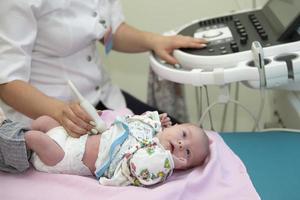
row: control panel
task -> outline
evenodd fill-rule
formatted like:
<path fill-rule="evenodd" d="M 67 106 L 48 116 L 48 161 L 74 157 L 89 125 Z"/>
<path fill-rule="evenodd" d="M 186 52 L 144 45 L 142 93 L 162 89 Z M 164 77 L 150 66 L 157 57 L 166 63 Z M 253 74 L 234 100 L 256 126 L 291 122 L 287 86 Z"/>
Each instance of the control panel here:
<path fill-rule="evenodd" d="M 249 50 L 251 46 L 252 41 L 259 41 L 263 47 L 268 46 L 275 45 L 279 43 L 277 40 L 278 36 L 261 13 L 257 12 L 250 12 L 246 14 L 245 13 L 238 15 L 232 15 L 215 18 L 199 22 L 199 23 L 182 30 L 179 34 L 191 36 L 197 38 L 204 38 L 209 42 L 207 47 L 203 49 L 181 49 L 188 53 L 199 55 L 219 55 Z"/>
<path fill-rule="evenodd" d="M 264 47 L 266 47 L 289 42 L 285 37 L 290 37 L 290 30 L 294 31 L 296 26 L 300 27 L 300 18 L 299 14 L 300 6 L 300 1 L 293 0 L 289 3 L 282 0 L 271 0 L 262 9 L 242 13 L 207 19 L 208 20 L 203 20 L 193 24 L 181 30 L 178 34 L 189 36 L 196 38 L 205 38 L 208 42 L 208 47 L 201 49 L 179 49 L 185 52 L 196 55 L 206 55 L 204 56 L 222 55 L 250 50 L 253 41 L 258 41 Z M 281 23 L 277 18 L 282 18 L 282 16 L 275 16 L 280 14 L 276 8 L 288 7 L 289 11 L 285 13 L 287 21 Z M 293 42 L 293 37 L 289 39 Z M 285 10 L 281 11 L 285 12 Z"/>

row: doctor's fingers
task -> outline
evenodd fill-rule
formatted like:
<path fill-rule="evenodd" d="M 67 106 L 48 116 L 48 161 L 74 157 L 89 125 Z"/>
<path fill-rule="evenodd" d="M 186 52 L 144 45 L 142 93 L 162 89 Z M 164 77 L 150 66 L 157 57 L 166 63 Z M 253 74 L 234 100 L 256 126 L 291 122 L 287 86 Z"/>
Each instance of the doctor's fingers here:
<path fill-rule="evenodd" d="M 162 50 L 158 51 L 155 53 L 163 60 L 170 64 L 174 64 L 172 65 L 178 64 L 178 62 L 176 58 L 172 55 L 171 56 L 171 52 L 166 51 Z"/>
<path fill-rule="evenodd" d="M 70 115 L 70 119 L 76 124 L 81 127 L 84 128 L 89 131 L 94 128 L 95 124 L 96 123 L 92 122 L 92 119 L 85 110 L 83 110 L 81 106 L 80 106 L 78 102 L 75 102 L 70 104 L 70 108 L 71 108 L 73 113 L 75 114 L 77 118 L 72 118 L 71 119 L 72 115 Z"/>
<path fill-rule="evenodd" d="M 207 46 L 207 41 L 203 39 L 199 39 L 187 36 L 178 35 L 176 36 L 172 36 L 174 37 L 173 40 L 174 49 L 181 48 L 203 48 Z"/>
<path fill-rule="evenodd" d="M 80 137 L 81 135 L 85 135 L 90 130 L 87 130 L 79 126 L 69 119 L 68 118 L 64 118 L 61 124 L 66 130 L 69 135 L 73 137 Z"/>
<path fill-rule="evenodd" d="M 87 133 L 88 132 L 81 132 L 78 128 L 77 130 L 77 126 L 73 124 L 72 126 L 72 122 L 68 123 L 66 123 L 62 124 L 66 131 L 67 131 L 68 135 L 69 135 L 73 137 L 78 138 L 83 135 Z M 78 131 L 80 132 L 77 132 Z"/>
<path fill-rule="evenodd" d="M 89 116 L 88 116 L 83 119 L 83 115 L 88 115 L 83 111 L 82 111 L 80 106 L 75 103 L 70 104 L 64 108 L 63 113 L 62 119 L 60 120 L 64 127 L 78 134 L 84 134 L 88 131 L 90 131 L 93 127 L 90 123 L 89 125 L 90 120 Z"/>
<path fill-rule="evenodd" d="M 167 43 L 169 44 L 161 47 L 163 48 L 157 48 L 156 47 L 155 52 L 161 59 L 166 61 L 166 62 L 174 65 L 179 63 L 175 57 L 173 55 L 173 50 L 181 48 L 202 48 L 206 47 L 206 45 L 205 43 L 197 42 L 198 40 L 197 38 L 195 42 L 193 38 L 183 36 L 179 36 L 177 37 L 182 39 L 175 40 L 169 43 Z M 201 39 L 200 41 L 202 41 Z"/>

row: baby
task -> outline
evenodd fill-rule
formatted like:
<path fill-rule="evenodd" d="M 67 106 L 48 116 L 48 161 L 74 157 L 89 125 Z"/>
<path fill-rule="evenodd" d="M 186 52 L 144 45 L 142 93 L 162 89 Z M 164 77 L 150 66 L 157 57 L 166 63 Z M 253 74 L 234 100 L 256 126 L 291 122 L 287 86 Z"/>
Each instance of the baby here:
<path fill-rule="evenodd" d="M 25 133 L 25 140 L 27 148 L 34 151 L 30 161 L 37 170 L 52 173 L 62 173 L 82 175 L 95 175 L 101 184 L 118 186 L 131 185 L 141 186 L 146 185 L 152 185 L 163 181 L 172 174 L 174 169 L 187 169 L 202 164 L 209 153 L 209 139 L 202 129 L 192 124 L 187 123 L 183 124 L 177 124 L 172 126 L 169 118 L 165 113 L 160 115 L 156 112 L 147 112 L 142 115 L 136 115 L 117 118 L 113 124 L 109 129 L 98 135 L 84 135 L 79 138 L 73 138 L 68 135 L 63 127 L 58 124 L 55 120 L 47 116 L 43 116 L 32 122 L 32 130 Z"/>

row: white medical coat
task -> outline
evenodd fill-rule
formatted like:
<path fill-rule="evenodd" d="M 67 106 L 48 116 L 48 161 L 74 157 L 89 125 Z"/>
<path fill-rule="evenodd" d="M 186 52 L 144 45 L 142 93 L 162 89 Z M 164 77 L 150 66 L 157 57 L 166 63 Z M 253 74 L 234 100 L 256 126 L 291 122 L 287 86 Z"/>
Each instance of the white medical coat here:
<path fill-rule="evenodd" d="M 103 68 L 97 47 L 98 40 L 102 39 L 110 26 L 114 33 L 118 27 L 124 20 L 123 14 L 119 0 L 4 0 L 0 0 L 0 84 L 9 82 L 15 80 L 22 80 L 28 82 L 47 95 L 56 98 L 67 101 L 74 98 L 66 82 L 68 79 L 72 80 L 84 97 L 94 105 L 101 100 L 107 107 L 115 109 L 125 107 L 125 101 L 118 87 L 112 85 L 110 78 Z M 2 102 L 2 106 L 8 117 L 14 120 L 19 120 L 26 121 L 26 117 L 17 112 Z"/>

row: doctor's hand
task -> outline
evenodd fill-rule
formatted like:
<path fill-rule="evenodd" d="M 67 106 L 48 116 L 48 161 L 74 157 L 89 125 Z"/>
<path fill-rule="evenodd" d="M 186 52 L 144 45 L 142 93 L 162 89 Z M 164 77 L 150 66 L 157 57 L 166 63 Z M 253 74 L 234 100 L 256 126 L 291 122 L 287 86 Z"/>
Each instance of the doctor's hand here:
<path fill-rule="evenodd" d="M 79 137 L 90 132 L 96 131 L 96 130 L 92 124 L 91 121 L 92 120 L 90 116 L 82 109 L 78 102 L 65 103 L 59 114 L 58 120 L 60 124 L 64 127 L 70 136 L 78 138 Z"/>
<path fill-rule="evenodd" d="M 207 41 L 203 39 L 196 39 L 191 37 L 179 35 L 172 36 L 168 36 L 156 35 L 153 39 L 153 45 L 152 49 L 155 53 L 157 55 L 163 60 L 171 64 L 178 64 L 178 62 L 174 56 L 172 55 L 173 51 L 173 50 L 181 48 L 203 48 L 207 46 Z"/>

